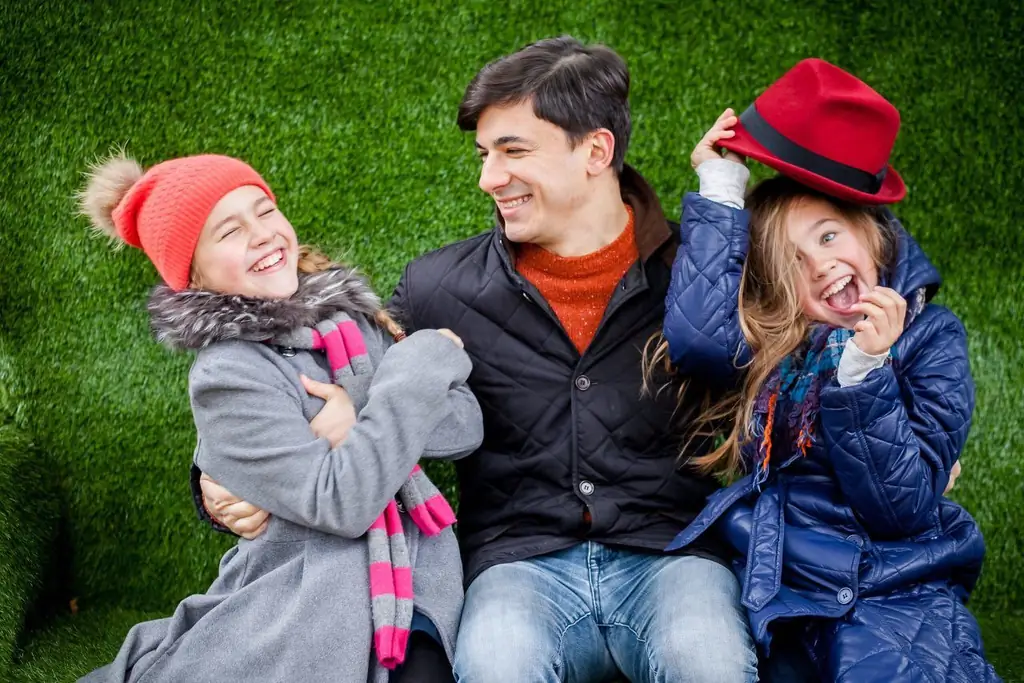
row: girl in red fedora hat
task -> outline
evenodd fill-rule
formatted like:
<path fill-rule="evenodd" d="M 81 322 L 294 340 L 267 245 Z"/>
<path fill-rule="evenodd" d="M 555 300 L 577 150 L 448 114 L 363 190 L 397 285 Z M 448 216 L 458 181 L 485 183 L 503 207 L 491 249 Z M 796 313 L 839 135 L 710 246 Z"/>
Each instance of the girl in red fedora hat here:
<path fill-rule="evenodd" d="M 935 268 L 886 206 L 904 198 L 904 184 L 888 161 L 899 126 L 898 110 L 862 81 L 820 59 L 801 61 L 737 117 L 727 109 L 692 153 L 702 190 L 684 197 L 680 246 L 666 303 L 664 342 L 658 350 L 684 376 L 697 377 L 722 390 L 724 396 L 699 417 L 692 438 L 708 438 L 716 425 L 729 424 L 723 440 L 691 465 L 730 477 L 732 485 L 714 494 L 699 517 L 678 536 L 669 549 L 686 547 L 704 533 L 718 533 L 736 550 L 734 563 L 753 634 L 767 657 L 778 634 L 805 650 L 819 680 L 863 683 L 873 681 L 940 681 L 971 683 L 1000 680 L 985 657 L 978 626 L 965 605 L 981 569 L 985 546 L 976 523 L 962 507 L 943 497 L 955 477 L 975 404 L 964 327 L 952 311 L 930 302 L 941 282 Z M 744 195 L 748 175 L 742 157 L 751 157 L 781 172 Z"/>
<path fill-rule="evenodd" d="M 82 679 L 91 683 L 210 681 L 452 681 L 451 659 L 463 601 L 462 574 L 451 509 L 417 464 L 420 458 L 456 458 L 473 452 L 483 439 L 480 408 L 466 383 L 472 365 L 458 337 L 446 330 L 421 330 L 404 338 L 363 277 L 302 246 L 265 180 L 245 162 L 215 154 L 173 159 L 146 170 L 122 154 L 95 167 L 80 199 L 96 230 L 146 253 L 163 280 L 150 295 L 149 311 L 155 336 L 168 347 L 196 352 L 188 386 L 198 439 L 194 464 L 270 514 L 263 525 L 224 554 L 217 578 L 206 593 L 185 598 L 170 617 L 135 625 L 114 661 Z M 201 499 L 194 470 L 194 495 Z"/>

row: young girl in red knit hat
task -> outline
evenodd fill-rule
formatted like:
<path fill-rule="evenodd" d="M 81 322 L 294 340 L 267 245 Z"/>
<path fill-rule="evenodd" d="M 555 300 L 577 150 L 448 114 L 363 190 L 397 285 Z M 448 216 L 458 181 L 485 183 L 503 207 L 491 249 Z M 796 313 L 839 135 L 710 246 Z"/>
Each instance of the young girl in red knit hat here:
<path fill-rule="evenodd" d="M 145 252 L 164 281 L 153 290 L 148 307 L 156 338 L 171 348 L 195 351 L 188 387 L 198 436 L 194 465 L 271 514 L 265 530 L 256 540 L 243 539 L 223 556 L 218 577 L 205 594 L 186 597 L 171 617 L 133 626 L 113 663 L 85 677 L 88 682 L 158 681 L 452 681 L 450 664 L 462 603 L 461 561 L 452 528 L 453 511 L 416 463 L 422 458 L 457 458 L 476 450 L 483 436 L 479 406 L 465 383 L 472 367 L 459 339 L 449 331 L 420 330 L 404 339 L 363 277 L 299 245 L 295 233 L 260 174 L 239 159 L 208 155 L 169 160 L 146 171 L 123 155 L 96 166 L 82 195 L 83 209 L 97 230 Z"/>
<path fill-rule="evenodd" d="M 734 565 L 754 636 L 766 656 L 781 641 L 795 643 L 809 656 L 810 680 L 868 683 L 872 681 L 940 681 L 971 683 L 1000 680 L 984 655 L 979 628 L 964 604 L 979 575 L 985 549 L 980 531 L 968 512 L 942 495 L 956 476 L 975 404 L 964 327 L 952 311 L 930 302 L 941 282 L 935 268 L 885 205 L 901 200 L 904 183 L 887 162 L 900 124 L 898 110 L 860 80 L 822 60 L 799 62 L 738 118 L 727 109 L 693 152 L 692 162 L 700 178 L 701 192 L 684 197 L 681 242 L 666 303 L 665 342 L 659 350 L 685 376 L 697 376 L 728 393 L 698 419 L 698 439 L 715 424 L 731 424 L 722 442 L 692 465 L 730 477 L 735 483 L 713 495 L 701 515 L 669 547 L 682 548 L 704 533 L 718 533 L 736 550 Z M 742 156 L 750 156 L 783 173 L 744 193 L 748 175 Z"/>

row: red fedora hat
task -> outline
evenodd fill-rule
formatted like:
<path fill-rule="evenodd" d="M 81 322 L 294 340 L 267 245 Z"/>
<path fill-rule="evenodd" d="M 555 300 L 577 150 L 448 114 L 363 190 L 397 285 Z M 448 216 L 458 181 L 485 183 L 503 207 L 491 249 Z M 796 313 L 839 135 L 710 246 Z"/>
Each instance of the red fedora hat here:
<path fill-rule="evenodd" d="M 902 200 L 906 191 L 903 181 L 888 162 L 900 125 L 899 112 L 892 104 L 858 78 L 821 59 L 807 59 L 798 63 L 765 91 L 740 117 L 734 128 L 735 137 L 719 142 L 720 146 L 756 160 L 815 189 L 835 197 L 863 204 L 890 204 Z"/>

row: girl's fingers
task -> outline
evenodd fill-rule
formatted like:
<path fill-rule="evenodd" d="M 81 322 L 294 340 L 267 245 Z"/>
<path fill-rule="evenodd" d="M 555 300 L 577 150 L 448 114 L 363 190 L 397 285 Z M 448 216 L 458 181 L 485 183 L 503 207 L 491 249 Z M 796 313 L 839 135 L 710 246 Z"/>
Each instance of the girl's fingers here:
<path fill-rule="evenodd" d="M 713 148 L 720 140 L 730 138 L 736 136 L 734 131 L 723 130 L 725 131 L 717 131 L 712 134 L 710 134 L 706 140 L 706 144 L 708 148 Z"/>
<path fill-rule="evenodd" d="M 876 287 L 874 290 L 861 297 L 862 300 L 869 300 L 873 301 L 884 308 L 894 323 L 901 321 L 906 309 L 906 300 L 894 290 L 884 287 Z"/>
<path fill-rule="evenodd" d="M 875 289 L 875 291 L 882 293 L 891 298 L 895 300 L 898 300 L 903 298 L 897 291 L 889 287 L 877 286 Z"/>
<path fill-rule="evenodd" d="M 234 496 L 226 489 L 207 477 L 199 482 L 203 496 L 209 507 L 215 510 L 219 510 L 240 500 Z"/>
<path fill-rule="evenodd" d="M 874 290 L 860 296 L 860 300 L 863 302 L 870 302 L 884 308 L 888 305 L 894 305 L 895 302 L 885 293 L 877 290 Z"/>
<path fill-rule="evenodd" d="M 897 314 L 896 302 L 884 292 L 875 291 L 866 295 L 865 299 L 879 308 L 883 317 L 889 325 L 895 325 Z"/>
<path fill-rule="evenodd" d="M 247 518 L 262 512 L 261 509 L 246 502 L 242 501 L 223 508 L 223 513 L 237 519 Z"/>
<path fill-rule="evenodd" d="M 858 306 L 866 317 L 865 321 L 871 325 L 870 331 L 880 336 L 887 333 L 892 327 L 888 317 L 884 309 L 873 304 L 864 303 Z"/>
<path fill-rule="evenodd" d="M 885 318 L 885 312 L 882 307 L 872 302 L 865 302 L 867 301 L 852 305 L 850 310 L 861 314 L 873 319 Z"/>
<path fill-rule="evenodd" d="M 300 379 L 307 393 L 313 396 L 326 400 L 337 395 L 342 390 L 338 385 L 325 383 L 314 380 L 304 375 L 300 375 Z"/>
<path fill-rule="evenodd" d="M 738 121 L 737 117 L 731 117 L 718 122 L 710 129 L 709 133 L 727 131 L 733 128 Z"/>
<path fill-rule="evenodd" d="M 248 533 L 255 534 L 259 529 L 265 525 L 268 519 L 268 515 L 260 515 L 238 520 L 233 530 L 241 535 Z"/>
<path fill-rule="evenodd" d="M 899 318 L 900 323 L 905 319 L 907 308 L 907 300 L 900 296 L 897 296 L 897 311 Z"/>
<path fill-rule="evenodd" d="M 269 518 L 263 521 L 258 528 L 251 532 L 239 534 L 247 540 L 252 540 L 262 534 L 266 529 L 269 519 Z"/>

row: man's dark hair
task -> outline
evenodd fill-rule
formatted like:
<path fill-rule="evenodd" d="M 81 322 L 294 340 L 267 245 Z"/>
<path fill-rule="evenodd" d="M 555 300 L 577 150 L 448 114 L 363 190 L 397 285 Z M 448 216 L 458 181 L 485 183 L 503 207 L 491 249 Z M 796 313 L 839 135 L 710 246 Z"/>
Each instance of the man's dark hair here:
<path fill-rule="evenodd" d="M 630 83 L 628 69 L 623 59 L 611 49 L 602 45 L 585 46 L 570 35 L 537 42 L 488 64 L 469 83 L 459 107 L 457 123 L 463 131 L 475 131 L 481 114 L 489 107 L 513 105 L 532 100 L 535 116 L 563 128 L 573 149 L 590 133 L 601 128 L 611 130 L 615 143 L 612 165 L 617 173 L 622 171 L 631 131 L 631 121 L 628 97 Z"/>

